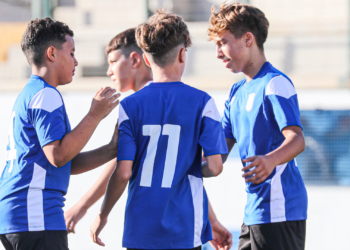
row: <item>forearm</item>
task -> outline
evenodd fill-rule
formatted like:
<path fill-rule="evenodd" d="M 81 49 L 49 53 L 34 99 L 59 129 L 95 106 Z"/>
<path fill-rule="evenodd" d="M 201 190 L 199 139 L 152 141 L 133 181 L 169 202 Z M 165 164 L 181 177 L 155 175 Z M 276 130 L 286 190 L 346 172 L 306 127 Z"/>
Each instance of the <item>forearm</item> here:
<path fill-rule="evenodd" d="M 115 204 L 119 199 L 123 193 L 128 183 L 129 179 L 130 178 L 123 178 L 123 176 L 118 169 L 119 168 L 116 168 L 113 173 L 108 184 L 104 200 L 102 204 L 100 214 L 101 218 L 107 218 L 112 209 Z"/>
<path fill-rule="evenodd" d="M 85 208 L 86 210 L 92 206 L 94 204 L 105 194 L 108 182 L 112 174 L 116 167 L 116 160 L 114 157 L 107 165 L 97 180 L 89 190 L 83 196 L 78 202 L 77 204 L 81 207 Z"/>
<path fill-rule="evenodd" d="M 51 143 L 44 146 L 43 149 L 46 156 L 50 163 L 57 167 L 63 166 L 73 159 L 81 151 L 88 141 L 99 123 L 99 120 L 88 114 L 84 118 L 78 125 L 78 126 L 68 133 L 59 141 L 55 141 Z"/>
<path fill-rule="evenodd" d="M 214 211 L 213 210 L 210 202 L 208 199 L 209 214 L 209 219 L 210 223 L 213 223 L 217 221 L 217 218 Z"/>
<path fill-rule="evenodd" d="M 115 158 L 117 154 L 117 148 L 112 145 L 108 144 L 106 145 L 101 147 L 97 149 L 86 152 L 79 153 L 76 157 L 74 157 L 72 161 L 71 172 L 72 175 L 79 174 L 89 171 L 98 167 Z"/>
<path fill-rule="evenodd" d="M 208 164 L 207 160 L 206 162 L 202 162 L 202 166 L 201 170 L 202 172 L 202 176 L 206 178 L 212 177 L 214 176 L 210 170 Z"/>
<path fill-rule="evenodd" d="M 266 155 L 267 156 L 271 159 L 275 166 L 283 164 L 292 160 L 298 155 L 305 150 L 305 143 L 304 138 L 302 133 L 298 134 L 294 133 L 296 134 L 289 134 L 285 139 L 281 146 Z"/>

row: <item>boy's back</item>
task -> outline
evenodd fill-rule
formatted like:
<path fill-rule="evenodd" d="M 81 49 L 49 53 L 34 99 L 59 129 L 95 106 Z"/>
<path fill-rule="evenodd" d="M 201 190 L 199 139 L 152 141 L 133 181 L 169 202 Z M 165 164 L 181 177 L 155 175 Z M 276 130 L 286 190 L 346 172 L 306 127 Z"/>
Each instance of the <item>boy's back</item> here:
<path fill-rule="evenodd" d="M 123 246 L 130 248 L 146 248 L 151 249 L 170 248 L 191 248 L 196 247 L 211 239 L 211 231 L 208 219 L 208 202 L 203 186 L 201 168 L 201 154 L 203 146 L 205 156 L 216 154 L 225 153 L 226 147 L 220 124 L 221 119 L 212 98 L 206 93 L 179 82 L 167 82 L 165 83 L 151 83 L 140 91 L 122 101 L 120 108 L 120 138 L 118 156 L 118 160 L 130 160 L 134 161 L 129 187 L 129 194 L 126 209 Z M 218 140 L 217 135 L 223 136 Z"/>

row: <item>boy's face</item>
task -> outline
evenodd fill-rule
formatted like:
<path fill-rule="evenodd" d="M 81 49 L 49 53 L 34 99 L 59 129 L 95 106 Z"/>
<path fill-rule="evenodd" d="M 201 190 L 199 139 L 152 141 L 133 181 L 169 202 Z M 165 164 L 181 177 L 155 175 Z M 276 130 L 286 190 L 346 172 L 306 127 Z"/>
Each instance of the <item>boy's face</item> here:
<path fill-rule="evenodd" d="M 231 72 L 238 73 L 243 71 L 247 64 L 249 59 L 249 50 L 246 46 L 245 41 L 245 36 L 236 40 L 235 36 L 229 31 L 225 30 L 217 36 L 214 40 L 216 46 L 217 58 L 222 60 L 225 65 Z"/>
<path fill-rule="evenodd" d="M 114 50 L 109 53 L 107 58 L 109 67 L 108 66 L 107 74 L 116 85 L 119 91 L 124 92 L 129 90 L 133 88 L 133 84 L 132 63 L 132 59 L 129 57 L 127 57 L 123 54 L 122 54 L 120 50 Z"/>
<path fill-rule="evenodd" d="M 79 64 L 78 63 L 75 57 L 75 46 L 74 41 L 72 37 L 68 35 L 66 35 L 66 42 L 62 44 L 62 48 L 58 50 L 57 51 L 57 68 L 59 71 L 58 77 L 59 81 L 59 85 L 63 85 L 71 82 L 75 71 L 75 67 Z"/>

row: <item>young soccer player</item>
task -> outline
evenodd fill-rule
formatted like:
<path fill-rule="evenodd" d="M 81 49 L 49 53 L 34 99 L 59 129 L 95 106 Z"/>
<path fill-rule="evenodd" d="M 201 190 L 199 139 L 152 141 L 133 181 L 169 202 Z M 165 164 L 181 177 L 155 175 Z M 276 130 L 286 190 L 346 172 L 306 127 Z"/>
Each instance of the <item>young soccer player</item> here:
<path fill-rule="evenodd" d="M 144 59 L 152 69 L 154 81 L 136 93 L 124 99 L 121 104 L 119 122 L 120 137 L 118 149 L 117 167 L 110 179 L 100 213 L 95 220 L 90 230 L 94 242 L 100 245 L 105 244 L 97 237 L 107 222 L 108 215 L 129 182 L 129 193 L 126 208 L 123 246 L 130 249 L 200 249 L 202 244 L 211 239 L 210 224 L 208 220 L 208 204 L 201 176 L 209 177 L 218 175 L 222 170 L 221 154 L 226 154 L 227 150 L 220 122 L 220 117 L 214 102 L 208 94 L 188 86 L 181 82 L 186 60 L 186 50 L 191 44 L 188 29 L 182 18 L 174 14 L 158 11 L 147 22 L 138 26 L 136 33 L 137 42 L 144 52 Z M 201 168 L 201 157 L 202 147 L 209 163 Z"/>
<path fill-rule="evenodd" d="M 0 179 L 0 240 L 7 250 L 27 249 L 26 250 L 36 249 L 64 250 L 68 249 L 67 234 L 63 213 L 64 199 L 68 186 L 70 174 L 79 174 L 95 168 L 116 157 L 117 149 L 118 134 L 116 129 L 110 144 L 88 152 L 80 153 L 92 135 L 100 121 L 110 113 L 118 104 L 116 91 L 108 87 L 98 91 L 93 99 L 90 110 L 80 123 L 71 131 L 69 122 L 62 97 L 56 88 L 71 82 L 75 69 L 78 64 L 74 54 L 75 49 L 73 37 L 73 33 L 66 24 L 47 18 L 34 20 L 30 22 L 23 36 L 21 44 L 24 53 L 32 69 L 32 76 L 17 98 L 13 108 L 9 132 L 9 142 L 7 148 L 7 163 Z"/>
<path fill-rule="evenodd" d="M 152 73 L 150 67 L 147 66 L 142 58 L 143 52 L 136 43 L 135 34 L 135 28 L 131 28 L 120 33 L 111 40 L 105 49 L 107 56 L 109 67 L 107 71 L 107 75 L 110 76 L 112 81 L 116 84 L 119 91 L 124 92 L 131 89 L 136 92 L 145 86 L 148 82 L 152 80 Z M 81 199 L 71 208 L 64 213 L 68 232 L 72 232 L 75 233 L 75 226 L 86 213 L 89 208 L 99 199 L 104 195 L 109 179 L 113 172 L 117 164 L 116 159 L 112 159 L 107 165 L 95 183 Z"/>
<path fill-rule="evenodd" d="M 237 142 L 242 162 L 248 196 L 239 244 L 239 250 L 275 250 L 298 250 L 304 249 L 305 241 L 307 210 L 307 194 L 303 181 L 294 158 L 304 150 L 305 144 L 299 116 L 299 109 L 296 91 L 290 79 L 284 74 L 273 67 L 265 58 L 263 45 L 267 37 L 269 23 L 263 12 L 253 6 L 241 4 L 228 4 L 223 3 L 217 12 L 212 8 L 208 33 L 211 40 L 215 42 L 217 50 L 217 56 L 232 73 L 244 72 L 245 79 L 233 85 L 229 93 L 222 122 L 229 152 Z"/>
<path fill-rule="evenodd" d="M 120 33 L 111 40 L 105 49 L 107 55 L 109 67 L 107 73 L 122 93 L 131 89 L 136 92 L 145 86 L 149 82 L 152 80 L 151 68 L 147 66 L 142 58 L 143 52 L 136 43 L 135 34 L 135 27 L 124 31 Z M 73 207 L 64 213 L 68 232 L 72 232 L 75 233 L 75 226 L 84 216 L 89 208 L 99 199 L 104 195 L 109 179 L 116 167 L 116 159 L 112 159 L 107 165 L 97 180 L 94 184 Z M 214 213 L 212 218 L 210 215 L 210 209 L 209 212 L 209 217 L 213 233 L 213 239 L 212 244 L 215 244 L 217 247 L 232 244 L 232 237 L 228 230 L 218 221 Z"/>

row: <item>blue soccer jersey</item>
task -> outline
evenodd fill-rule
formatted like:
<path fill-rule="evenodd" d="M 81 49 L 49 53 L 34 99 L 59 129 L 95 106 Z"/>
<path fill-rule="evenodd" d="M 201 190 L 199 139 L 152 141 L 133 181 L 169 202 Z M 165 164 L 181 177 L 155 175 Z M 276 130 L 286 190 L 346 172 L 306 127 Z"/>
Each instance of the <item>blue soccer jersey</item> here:
<path fill-rule="evenodd" d="M 17 98 L 12 111 L 11 123 L 9 127 L 7 153 L 7 162 L 2 174 L 0 181 L 0 234 L 28 231 L 57 230 L 66 230 L 65 222 L 63 214 L 64 198 L 68 188 L 71 162 L 59 168 L 54 167 L 47 159 L 43 151 L 42 147 L 54 141 L 62 139 L 64 135 L 70 131 L 70 126 L 62 98 L 57 89 L 49 85 L 40 77 L 32 75 L 28 82 Z"/>
<path fill-rule="evenodd" d="M 208 201 L 203 185 L 201 169 L 201 155 L 203 150 L 205 156 L 227 153 L 227 148 L 219 114 L 213 99 L 206 93 L 179 82 L 170 82 L 166 83 L 151 83 L 138 92 L 126 98 L 121 102 L 119 116 L 120 134 L 117 160 L 133 160 L 132 175 L 130 179 L 128 197 L 126 207 L 123 246 L 128 248 L 149 249 L 168 249 L 193 248 L 199 246 L 212 239 L 210 224 L 208 218 Z"/>
<path fill-rule="evenodd" d="M 285 139 L 281 131 L 288 126 L 301 126 L 297 96 L 295 89 L 291 81 L 282 73 L 274 68 L 270 63 L 266 62 L 256 76 L 248 83 L 244 80 L 233 85 L 230 91 L 228 100 L 226 102 L 224 115 L 222 122 L 226 138 L 235 139 L 238 145 L 241 159 L 257 155 L 265 155 L 279 147 Z M 306 190 L 295 160 L 290 161 L 290 162 L 277 166 L 270 175 L 263 183 L 256 185 L 249 182 L 246 186 L 246 190 L 248 194 L 247 204 L 245 210 L 244 224 L 249 225 L 286 221 L 305 220 L 307 217 L 307 195 Z M 250 165 L 247 162 L 245 166 Z"/>

